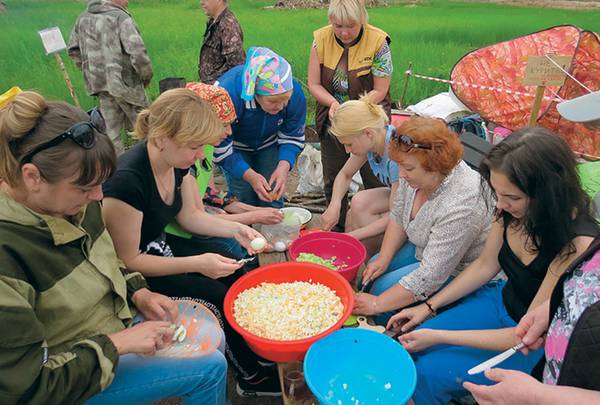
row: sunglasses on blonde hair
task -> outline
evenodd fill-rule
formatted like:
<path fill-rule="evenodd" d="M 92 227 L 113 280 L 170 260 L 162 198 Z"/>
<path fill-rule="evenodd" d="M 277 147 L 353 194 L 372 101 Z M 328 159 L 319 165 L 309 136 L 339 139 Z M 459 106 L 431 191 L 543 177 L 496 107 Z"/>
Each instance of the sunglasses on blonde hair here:
<path fill-rule="evenodd" d="M 96 132 L 106 135 L 106 127 L 104 119 L 99 109 L 95 107 L 87 113 L 90 117 L 89 121 L 76 123 L 67 130 L 48 141 L 38 145 L 21 159 L 21 164 L 30 163 L 34 155 L 44 150 L 51 148 L 60 144 L 66 140 L 70 139 L 79 146 L 87 150 L 92 149 L 96 143 Z"/>

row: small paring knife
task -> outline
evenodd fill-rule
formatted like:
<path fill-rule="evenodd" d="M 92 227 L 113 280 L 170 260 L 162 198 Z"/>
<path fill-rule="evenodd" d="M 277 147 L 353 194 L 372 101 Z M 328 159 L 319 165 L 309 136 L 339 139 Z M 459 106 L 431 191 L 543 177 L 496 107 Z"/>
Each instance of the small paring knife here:
<path fill-rule="evenodd" d="M 243 265 L 252 261 L 255 260 L 256 256 L 252 256 L 252 257 L 241 259 L 237 261 L 237 264 L 239 264 Z"/>
<path fill-rule="evenodd" d="M 480 373 L 495 366 L 504 361 L 513 355 L 526 346 L 524 343 L 520 343 L 505 351 L 468 370 L 468 374 L 472 375 Z"/>

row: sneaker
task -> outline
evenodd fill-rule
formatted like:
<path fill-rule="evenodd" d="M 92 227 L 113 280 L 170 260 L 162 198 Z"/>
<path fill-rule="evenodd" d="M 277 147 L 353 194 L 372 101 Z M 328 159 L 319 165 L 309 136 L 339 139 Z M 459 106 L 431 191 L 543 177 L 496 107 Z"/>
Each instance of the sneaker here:
<path fill-rule="evenodd" d="M 239 378 L 236 387 L 237 394 L 241 397 L 273 396 L 282 396 L 281 387 L 277 371 L 275 368 L 275 372 L 266 372 L 262 371 L 257 373 L 254 377 L 247 379 Z"/>

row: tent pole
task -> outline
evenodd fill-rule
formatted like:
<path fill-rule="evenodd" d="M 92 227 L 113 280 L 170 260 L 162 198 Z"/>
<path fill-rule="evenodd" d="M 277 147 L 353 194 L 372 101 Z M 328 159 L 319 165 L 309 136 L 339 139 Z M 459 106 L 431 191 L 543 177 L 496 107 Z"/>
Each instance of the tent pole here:
<path fill-rule="evenodd" d="M 534 101 L 528 126 L 531 127 L 537 126 L 536 125 L 539 111 L 541 104 L 542 99 L 544 95 L 545 90 L 545 86 L 537 86 L 537 88 Z"/>
<path fill-rule="evenodd" d="M 399 106 L 402 110 L 404 107 L 404 101 L 407 89 L 409 79 L 411 75 L 412 71 L 412 62 L 409 62 L 408 68 L 406 72 L 405 73 L 405 77 L 403 85 L 403 88 L 399 102 Z"/>

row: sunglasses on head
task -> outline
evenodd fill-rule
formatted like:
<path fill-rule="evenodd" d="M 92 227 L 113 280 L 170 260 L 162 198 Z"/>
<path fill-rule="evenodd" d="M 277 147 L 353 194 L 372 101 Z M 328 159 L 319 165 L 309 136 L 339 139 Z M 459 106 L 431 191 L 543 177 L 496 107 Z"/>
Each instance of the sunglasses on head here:
<path fill-rule="evenodd" d="M 50 140 L 39 145 L 21 159 L 21 164 L 30 163 L 34 155 L 42 151 L 58 145 L 64 141 L 70 139 L 81 147 L 87 150 L 92 149 L 96 143 L 96 131 L 106 136 L 106 126 L 103 116 L 98 108 L 94 108 L 88 112 L 90 120 L 86 122 L 80 122 L 73 125 L 66 131 L 58 135 Z"/>
<path fill-rule="evenodd" d="M 418 149 L 431 150 L 433 145 L 429 144 L 425 144 L 415 143 L 413 139 L 408 135 L 402 134 L 398 134 L 396 130 L 394 129 L 392 134 L 392 138 L 397 140 L 400 146 L 402 151 L 407 152 L 413 149 Z"/>

